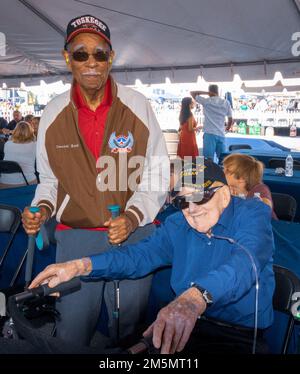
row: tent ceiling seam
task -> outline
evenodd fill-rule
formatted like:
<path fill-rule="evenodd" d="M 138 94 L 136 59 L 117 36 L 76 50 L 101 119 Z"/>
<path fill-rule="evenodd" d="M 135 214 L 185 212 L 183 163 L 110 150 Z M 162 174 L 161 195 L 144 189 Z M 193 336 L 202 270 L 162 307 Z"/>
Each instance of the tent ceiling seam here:
<path fill-rule="evenodd" d="M 300 15 L 300 1 L 298 0 L 291 0 L 294 4 L 295 5 L 299 15 Z"/>

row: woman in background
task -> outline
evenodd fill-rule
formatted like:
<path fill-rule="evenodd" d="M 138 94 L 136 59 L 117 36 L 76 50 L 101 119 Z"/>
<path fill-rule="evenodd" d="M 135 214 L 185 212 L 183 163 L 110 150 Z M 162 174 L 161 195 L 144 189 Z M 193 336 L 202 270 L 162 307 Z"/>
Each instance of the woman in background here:
<path fill-rule="evenodd" d="M 269 205 L 272 210 L 272 219 L 278 219 L 273 209 L 272 195 L 267 185 L 262 182 L 264 167 L 263 163 L 251 156 L 243 154 L 234 153 L 225 157 L 223 161 L 224 171 L 226 178 L 228 184 L 232 195 L 238 196 L 244 198 L 252 198 L 255 196 L 259 197 L 265 204 Z"/>
<path fill-rule="evenodd" d="M 11 139 L 5 143 L 4 150 L 4 160 L 17 162 L 22 169 L 28 183 L 33 184 L 37 183 L 34 166 L 36 154 L 36 145 L 34 131 L 31 125 L 24 121 L 20 121 L 13 131 Z M 0 188 L 6 188 L 26 185 L 23 177 L 21 173 L 15 173 L 11 174 L 2 174 L 0 177 Z"/>
<path fill-rule="evenodd" d="M 196 121 L 191 111 L 194 106 L 194 100 L 190 97 L 186 97 L 182 99 L 180 114 L 179 117 L 180 126 L 179 129 L 179 142 L 177 151 L 177 155 L 182 159 L 186 156 L 192 156 L 194 157 L 199 156 L 199 152 L 196 140 L 195 132 L 198 130 Z"/>

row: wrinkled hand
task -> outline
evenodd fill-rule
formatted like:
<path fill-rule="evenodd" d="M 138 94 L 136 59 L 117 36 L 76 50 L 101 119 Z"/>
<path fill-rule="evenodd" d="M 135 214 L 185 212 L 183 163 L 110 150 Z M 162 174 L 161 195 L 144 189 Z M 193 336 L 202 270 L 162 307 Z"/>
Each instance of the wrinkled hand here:
<path fill-rule="evenodd" d="M 25 208 L 22 214 L 22 221 L 25 232 L 30 235 L 34 235 L 40 230 L 40 226 L 50 217 L 50 213 L 48 209 L 44 207 L 40 207 L 40 212 L 34 213 L 30 212 L 28 207 L 25 207 Z"/>
<path fill-rule="evenodd" d="M 114 219 L 110 219 L 110 220 L 104 223 L 104 226 L 108 227 L 108 237 L 111 244 L 118 244 L 126 240 L 132 231 L 133 230 L 133 226 L 131 221 L 126 215 L 122 214 L 120 216 Z"/>
<path fill-rule="evenodd" d="M 159 312 L 157 318 L 151 326 L 142 334 L 147 337 L 152 335 L 153 340 L 153 344 L 157 349 L 161 349 L 161 354 L 173 353 L 182 351 L 186 344 L 194 327 L 198 317 L 200 315 L 206 310 L 206 304 L 199 290 L 193 287 L 186 291 Z"/>
<path fill-rule="evenodd" d="M 77 276 L 83 275 L 86 270 L 82 259 L 77 259 L 79 260 L 74 260 L 63 263 L 48 265 L 42 272 L 37 275 L 28 288 L 34 288 L 46 283 L 52 288 L 60 284 L 60 283 L 68 281 Z"/>

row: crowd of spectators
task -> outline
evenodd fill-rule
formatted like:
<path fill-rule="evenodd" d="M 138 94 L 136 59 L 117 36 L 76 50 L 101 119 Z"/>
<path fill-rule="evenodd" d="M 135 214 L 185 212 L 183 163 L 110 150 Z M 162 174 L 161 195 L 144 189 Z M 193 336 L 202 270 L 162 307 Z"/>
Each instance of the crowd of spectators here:
<path fill-rule="evenodd" d="M 6 161 L 13 161 L 19 164 L 23 172 L 28 183 L 33 184 L 37 183 L 36 168 L 35 164 L 36 142 L 40 117 L 29 114 L 23 117 L 21 112 L 18 110 L 14 110 L 12 119 L 8 122 L 5 118 L 0 117 L 0 159 Z M 27 184 L 21 173 L 5 174 L 7 173 L 0 173 L 0 188 L 6 188 L 20 186 Z"/>
<path fill-rule="evenodd" d="M 249 119 L 254 118 L 264 126 L 270 126 L 271 119 L 274 127 L 279 120 L 281 124 L 285 120 L 287 127 L 289 122 L 293 122 L 294 118 L 290 118 L 291 115 L 296 117 L 300 110 L 300 101 L 296 98 L 273 96 L 261 96 L 254 95 L 250 96 L 233 97 L 232 102 L 233 119 Z M 163 131 L 164 130 L 171 129 L 178 130 L 179 126 L 178 120 L 181 100 L 156 100 L 150 99 L 150 102 L 154 110 Z M 201 105 L 197 104 L 193 110 L 193 114 L 199 126 L 203 125 L 204 116 Z"/>
<path fill-rule="evenodd" d="M 273 114 L 281 112 L 299 112 L 300 110 L 299 100 L 295 99 L 297 98 L 292 99 L 288 97 L 284 98 L 285 97 L 267 96 L 243 96 L 238 98 L 233 99 L 233 109 L 236 111 L 257 111 L 265 113 L 273 113 Z"/>

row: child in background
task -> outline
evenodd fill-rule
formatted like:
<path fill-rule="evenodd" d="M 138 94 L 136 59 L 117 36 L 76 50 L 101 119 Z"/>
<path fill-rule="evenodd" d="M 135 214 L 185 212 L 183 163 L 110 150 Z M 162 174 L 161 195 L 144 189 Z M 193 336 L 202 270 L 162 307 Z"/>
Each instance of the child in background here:
<path fill-rule="evenodd" d="M 266 204 L 269 205 L 272 210 L 272 219 L 278 219 L 273 209 L 273 203 L 271 193 L 267 185 L 262 182 L 264 167 L 263 163 L 248 155 L 235 153 L 227 156 L 223 159 L 224 172 L 232 195 L 247 198 L 251 198 L 259 196 L 262 201 Z"/>

